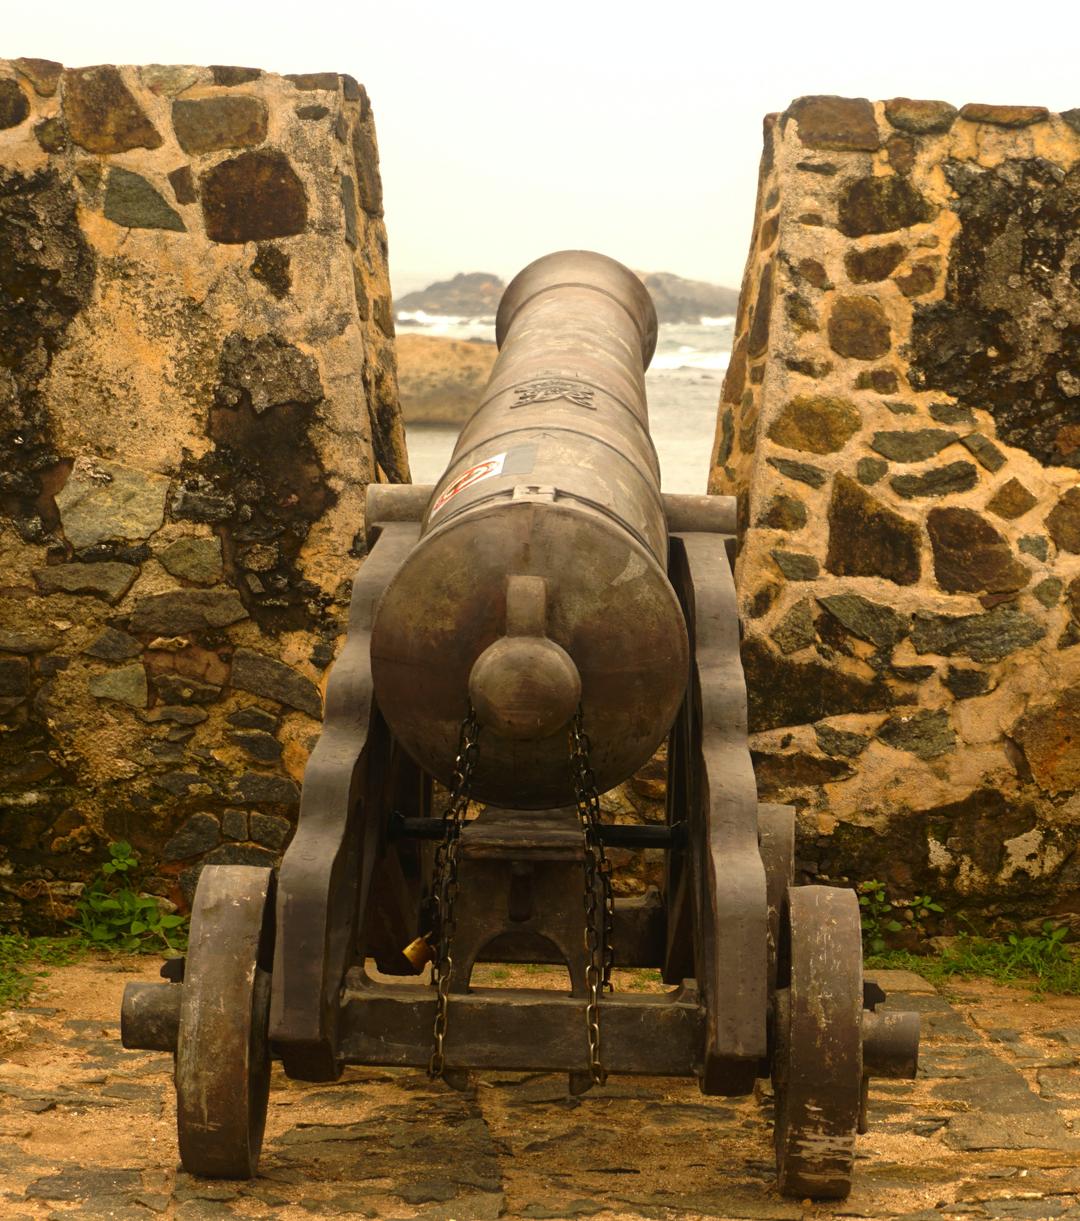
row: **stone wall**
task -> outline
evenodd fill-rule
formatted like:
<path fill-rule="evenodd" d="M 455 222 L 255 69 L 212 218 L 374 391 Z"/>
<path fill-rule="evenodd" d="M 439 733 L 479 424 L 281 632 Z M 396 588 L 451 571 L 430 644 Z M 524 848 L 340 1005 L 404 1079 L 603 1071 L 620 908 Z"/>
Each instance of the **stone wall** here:
<path fill-rule="evenodd" d="M 1025 918 L 1052 914 L 1080 925 L 1080 246 L 1080 110 L 1052 116 L 1043 108 L 807 97 L 767 120 L 754 233 L 718 423 L 710 490 L 738 494 L 742 526 L 738 573 L 745 624 L 744 652 L 759 783 L 764 798 L 791 800 L 800 810 L 801 867 L 809 874 L 887 879 L 896 894 L 934 892 L 950 910 Z"/>
<path fill-rule="evenodd" d="M 335 649 L 362 540 L 363 487 L 373 479 L 407 480 L 408 468 L 398 408 L 386 242 L 374 127 L 368 96 L 351 77 L 333 74 L 281 77 L 246 68 L 169 66 L 68 68 L 38 59 L 0 63 L 0 919 L 62 917 L 109 839 L 127 838 L 159 871 L 151 886 L 177 900 L 191 892 L 198 861 L 272 861 L 290 833 L 302 770 L 321 717 L 320 681 Z"/>

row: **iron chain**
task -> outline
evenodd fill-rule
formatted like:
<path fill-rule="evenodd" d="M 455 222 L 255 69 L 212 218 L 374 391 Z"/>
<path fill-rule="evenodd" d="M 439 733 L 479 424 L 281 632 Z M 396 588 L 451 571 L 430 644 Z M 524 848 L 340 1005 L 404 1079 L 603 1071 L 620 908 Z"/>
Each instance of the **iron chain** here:
<path fill-rule="evenodd" d="M 610 864 L 606 857 L 599 832 L 600 804 L 595 778 L 590 763 L 591 743 L 584 729 L 583 712 L 580 706 L 570 727 L 570 749 L 574 794 L 584 838 L 584 877 L 585 936 L 587 953 L 586 980 L 589 995 L 586 1007 L 590 1076 L 595 1084 L 603 1085 L 607 1075 L 602 1063 L 600 1019 L 600 995 L 611 990 L 611 972 L 614 960 L 612 941 L 614 906 Z"/>
<path fill-rule="evenodd" d="M 584 895 L 586 945 L 589 959 L 585 974 L 589 994 L 586 1010 L 590 1075 L 595 1084 L 603 1084 L 607 1075 L 602 1062 L 599 1002 L 602 992 L 611 990 L 611 974 L 614 958 L 612 943 L 614 904 L 610 867 L 599 834 L 600 809 L 599 796 L 589 759 L 591 744 L 583 726 L 583 714 L 579 708 L 570 728 L 570 749 L 575 800 L 583 831 L 585 888 Z M 445 1067 L 444 1046 L 448 1020 L 448 1002 L 453 973 L 452 947 L 455 928 L 455 904 L 458 888 L 458 854 L 462 824 L 465 820 L 478 751 L 479 724 L 471 707 L 461 727 L 452 791 L 444 815 L 444 835 L 436 850 L 433 886 L 434 911 L 439 943 L 432 967 L 432 981 L 437 990 L 432 1053 L 428 1069 L 429 1077 L 440 1077 Z"/>
<path fill-rule="evenodd" d="M 452 948 L 455 929 L 455 904 L 458 888 L 458 854 L 461 829 L 467 813 L 473 776 L 477 759 L 479 726 L 471 705 L 461 726 L 451 793 L 443 818 L 443 837 L 436 848 L 433 881 L 434 916 L 437 933 L 437 951 L 432 962 L 432 982 L 436 988 L 436 1007 L 433 1031 L 433 1046 L 427 1074 L 434 1079 L 444 1072 L 444 1045 L 448 1020 L 448 1001 L 453 972 Z"/>

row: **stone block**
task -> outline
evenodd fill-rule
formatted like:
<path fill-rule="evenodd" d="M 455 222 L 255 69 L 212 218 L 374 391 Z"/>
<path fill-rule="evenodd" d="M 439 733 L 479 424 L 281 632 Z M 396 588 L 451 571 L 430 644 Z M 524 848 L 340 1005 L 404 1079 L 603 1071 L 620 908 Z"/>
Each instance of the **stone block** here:
<path fill-rule="evenodd" d="M 839 474 L 834 482 L 828 514 L 828 554 L 824 565 L 829 572 L 842 576 L 880 576 L 899 585 L 911 585 L 919 580 L 921 573 L 920 550 L 921 537 L 917 527 L 865 491 L 862 486 Z"/>
<path fill-rule="evenodd" d="M 903 98 L 895 98 L 885 103 L 885 114 L 890 124 L 898 129 L 918 135 L 948 131 L 958 114 L 957 108 L 948 103 L 940 101 Z"/>
<path fill-rule="evenodd" d="M 820 571 L 820 565 L 814 557 L 804 554 L 775 549 L 771 553 L 773 559 L 780 571 L 788 580 L 797 581 L 808 581 L 816 579 Z"/>
<path fill-rule="evenodd" d="M 910 463 L 923 461 L 959 439 L 955 432 L 938 429 L 919 429 L 917 430 L 885 431 L 876 432 L 870 442 L 871 448 L 891 461 Z"/>
<path fill-rule="evenodd" d="M 861 426 L 861 418 L 858 410 L 852 402 L 843 398 L 818 395 L 802 395 L 795 397 L 785 404 L 768 430 L 769 437 L 779 445 L 789 449 L 818 454 L 832 453 L 841 450 Z"/>
<path fill-rule="evenodd" d="M 18 74 L 29 80 L 38 96 L 45 98 L 55 96 L 63 68 L 61 63 L 45 59 L 21 57 L 12 62 Z"/>
<path fill-rule="evenodd" d="M 197 812 L 186 820 L 164 846 L 162 855 L 165 860 L 174 861 L 202 855 L 216 847 L 219 843 L 221 830 L 218 818 L 208 812 Z"/>
<path fill-rule="evenodd" d="M 80 457 L 76 461 L 69 477 L 56 498 L 64 534 L 74 547 L 81 548 L 114 539 L 146 539 L 163 525 L 169 479 L 158 474 L 104 459 Z"/>
<path fill-rule="evenodd" d="M 35 654 L 49 651 L 59 645 L 59 636 L 48 629 L 41 629 L 24 631 L 16 629 L 10 630 L 0 629 L 0 651 L 22 654 Z"/>
<path fill-rule="evenodd" d="M 278 150 L 262 150 L 244 153 L 215 165 L 199 178 L 199 193 L 207 236 L 215 242 L 237 244 L 296 235 L 304 232 L 308 222 L 308 202 L 303 184 L 286 155 Z"/>
<path fill-rule="evenodd" d="M 239 595 L 234 590 L 183 590 L 138 598 L 129 621 L 130 631 L 138 635 L 173 636 L 188 632 L 197 632 L 226 627 L 248 616 Z"/>
<path fill-rule="evenodd" d="M 807 599 L 800 599 L 777 624 L 770 634 L 773 640 L 784 654 L 796 652 L 813 644 L 816 639 L 811 602 Z"/>
<path fill-rule="evenodd" d="M 1060 550 L 1075 554 L 1080 553 L 1080 488 L 1074 487 L 1069 489 L 1063 494 L 1049 514 L 1046 520 L 1047 531 L 1053 541 Z"/>
<path fill-rule="evenodd" d="M 172 105 L 172 123 L 180 147 L 189 154 L 203 154 L 228 149 L 259 145 L 267 138 L 268 108 L 260 98 L 246 95 L 225 94 L 219 96 L 189 99 L 177 99 Z"/>
<path fill-rule="evenodd" d="M 125 82 L 118 69 L 108 65 L 66 71 L 64 78 L 64 115 L 72 138 L 77 145 L 91 153 L 104 154 L 121 153 L 140 148 L 155 149 L 163 144 L 161 136 Z"/>
<path fill-rule="evenodd" d="M 292 831 L 292 824 L 286 819 L 276 815 L 252 813 L 249 820 L 250 826 L 250 838 L 255 843 L 274 850 L 279 850 L 284 847 Z"/>
<path fill-rule="evenodd" d="M 126 660 L 138 655 L 142 650 L 142 644 L 134 638 L 114 628 L 108 627 L 88 645 L 82 650 L 86 655 L 110 661 Z"/>
<path fill-rule="evenodd" d="M 850 238 L 896 232 L 930 220 L 934 213 L 933 207 L 906 178 L 898 176 L 874 176 L 857 179 L 845 188 L 838 201 L 838 228 L 843 235 Z"/>
<path fill-rule="evenodd" d="M 923 473 L 898 475 L 890 480 L 890 485 L 897 495 L 907 500 L 926 497 L 939 497 L 971 490 L 978 483 L 978 472 L 973 464 L 962 460 L 929 469 Z"/>
<path fill-rule="evenodd" d="M 98 674 L 92 675 L 88 681 L 88 688 L 91 695 L 97 699 L 126 704 L 136 708 L 145 708 L 148 700 L 148 687 L 145 669 L 141 663 L 134 663 Z"/>
<path fill-rule="evenodd" d="M 908 619 L 887 606 L 875 603 L 858 594 L 848 593 L 819 597 L 820 604 L 849 631 L 887 651 L 892 649 L 908 633 L 910 626 Z"/>
<path fill-rule="evenodd" d="M 889 322 L 880 304 L 872 297 L 838 297 L 833 304 L 828 323 L 828 336 L 831 349 L 841 356 L 862 360 L 874 360 L 888 354 L 891 344 L 891 331 Z"/>
<path fill-rule="evenodd" d="M 246 811 L 233 808 L 226 808 L 221 815 L 221 832 L 224 838 L 235 841 L 246 841 L 249 836 L 248 815 Z"/>
<path fill-rule="evenodd" d="M 259 707 L 252 705 L 229 714 L 226 719 L 232 725 L 245 729 L 260 730 L 264 732 L 271 733 L 277 728 L 278 718 Z"/>
<path fill-rule="evenodd" d="M 1038 504 L 1038 499 L 1017 479 L 1011 478 L 999 488 L 987 503 L 987 509 L 1003 519 L 1012 520 L 1025 514 Z"/>
<path fill-rule="evenodd" d="M 30 113 L 30 103 L 18 80 L 12 77 L 0 77 L 0 130 L 17 127 L 27 119 Z"/>
<path fill-rule="evenodd" d="M 157 554 L 159 561 L 173 575 L 200 585 L 215 585 L 223 576 L 223 564 L 220 538 L 181 538 L 170 544 Z"/>
<path fill-rule="evenodd" d="M 980 662 L 998 661 L 1043 639 L 1047 630 L 1039 621 L 1007 603 L 982 614 L 951 616 L 916 611 L 913 621 L 912 641 L 917 652 L 949 656 L 964 655 Z"/>
<path fill-rule="evenodd" d="M 103 214 L 116 224 L 129 228 L 185 231 L 186 227 L 181 217 L 146 178 L 119 167 L 110 167 L 107 180 Z"/>
<path fill-rule="evenodd" d="M 234 86 L 250 82 L 259 79 L 263 74 L 262 69 L 235 66 L 211 65 L 210 69 L 214 83 L 223 86 Z"/>
<path fill-rule="evenodd" d="M 1080 788 L 1080 750 L 1076 747 L 1080 738 L 1080 688 L 1072 687 L 1063 691 L 1059 697 L 1049 702 L 1041 702 L 1029 710 L 1012 730 L 1012 735 L 1023 749 L 1037 784 L 1049 793 L 1055 794 Z"/>
<path fill-rule="evenodd" d="M 794 119 L 797 125 L 799 138 L 805 147 L 842 151 L 874 151 L 879 147 L 880 139 L 872 105 L 867 99 L 829 96 L 807 96 L 795 100 L 789 107 L 785 115 Z"/>
<path fill-rule="evenodd" d="M 891 747 L 911 753 L 924 760 L 934 758 L 951 750 L 955 744 L 956 736 L 950 725 L 947 713 L 942 710 L 934 711 L 925 710 L 911 714 L 899 713 L 889 718 L 878 731 L 877 737 Z"/>
<path fill-rule="evenodd" d="M 928 513 L 927 526 L 933 552 L 935 573 L 939 586 L 950 592 L 1015 592 L 1027 585 L 1031 575 L 1026 566 L 1016 560 L 1006 539 L 977 513 L 971 509 L 947 507 L 935 507 Z"/>
<path fill-rule="evenodd" d="M 849 279 L 854 283 L 870 283 L 879 282 L 886 279 L 906 257 L 907 247 L 900 243 L 892 242 L 865 250 L 857 249 L 849 250 L 844 257 L 844 266 Z"/>
<path fill-rule="evenodd" d="M 89 594 L 111 603 L 119 601 L 131 586 L 138 575 L 138 569 L 132 565 L 106 561 L 95 563 L 81 563 L 61 564 L 33 570 L 34 579 L 43 593 Z"/>
<path fill-rule="evenodd" d="M 321 696 L 313 683 L 285 664 L 267 655 L 245 648 L 235 650 L 233 659 L 232 682 L 234 686 L 299 709 L 316 718 L 321 717 L 322 707 Z"/>
<path fill-rule="evenodd" d="M 30 678 L 30 665 L 25 657 L 2 657 L 0 661 L 0 697 L 20 697 L 28 693 Z"/>
<path fill-rule="evenodd" d="M 243 749 L 247 755 L 258 762 L 267 763 L 275 763 L 282 755 L 282 744 L 272 734 L 256 729 L 242 729 L 229 734 L 230 740 Z"/>
<path fill-rule="evenodd" d="M 1025 127 L 1034 123 L 1047 121 L 1050 112 L 1044 107 L 1019 106 L 970 103 L 962 107 L 959 113 L 961 118 L 972 122 L 983 123 L 1010 128 Z"/>

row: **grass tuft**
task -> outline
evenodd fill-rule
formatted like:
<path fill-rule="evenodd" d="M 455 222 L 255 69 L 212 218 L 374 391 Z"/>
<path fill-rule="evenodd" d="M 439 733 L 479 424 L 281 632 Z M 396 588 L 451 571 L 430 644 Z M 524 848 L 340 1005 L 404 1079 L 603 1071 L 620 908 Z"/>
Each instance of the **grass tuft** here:
<path fill-rule="evenodd" d="M 82 937 L 77 934 L 33 937 L 18 933 L 0 933 L 0 1009 L 20 1006 L 28 1000 L 37 981 L 48 973 L 49 967 L 71 963 L 83 957 L 89 949 Z"/>
<path fill-rule="evenodd" d="M 1073 949 L 1064 942 L 1065 930 L 1046 922 L 1040 934 L 1026 935 L 1011 933 L 1003 942 L 972 935 L 961 935 L 940 954 L 922 956 L 903 950 L 887 950 L 866 956 L 866 967 L 871 968 L 911 970 L 937 985 L 955 978 L 985 978 L 1001 984 L 1026 987 L 1038 994 L 1080 995 L 1080 960 Z"/>

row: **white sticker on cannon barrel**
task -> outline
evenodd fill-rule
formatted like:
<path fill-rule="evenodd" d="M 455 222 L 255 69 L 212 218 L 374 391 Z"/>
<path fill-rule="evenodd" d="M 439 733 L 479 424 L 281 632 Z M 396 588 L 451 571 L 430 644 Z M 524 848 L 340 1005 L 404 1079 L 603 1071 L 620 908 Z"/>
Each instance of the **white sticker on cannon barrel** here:
<path fill-rule="evenodd" d="M 502 473 L 507 454 L 503 452 L 469 468 L 457 477 L 440 495 L 433 506 L 429 518 L 434 516 L 456 495 L 467 488 Z"/>

